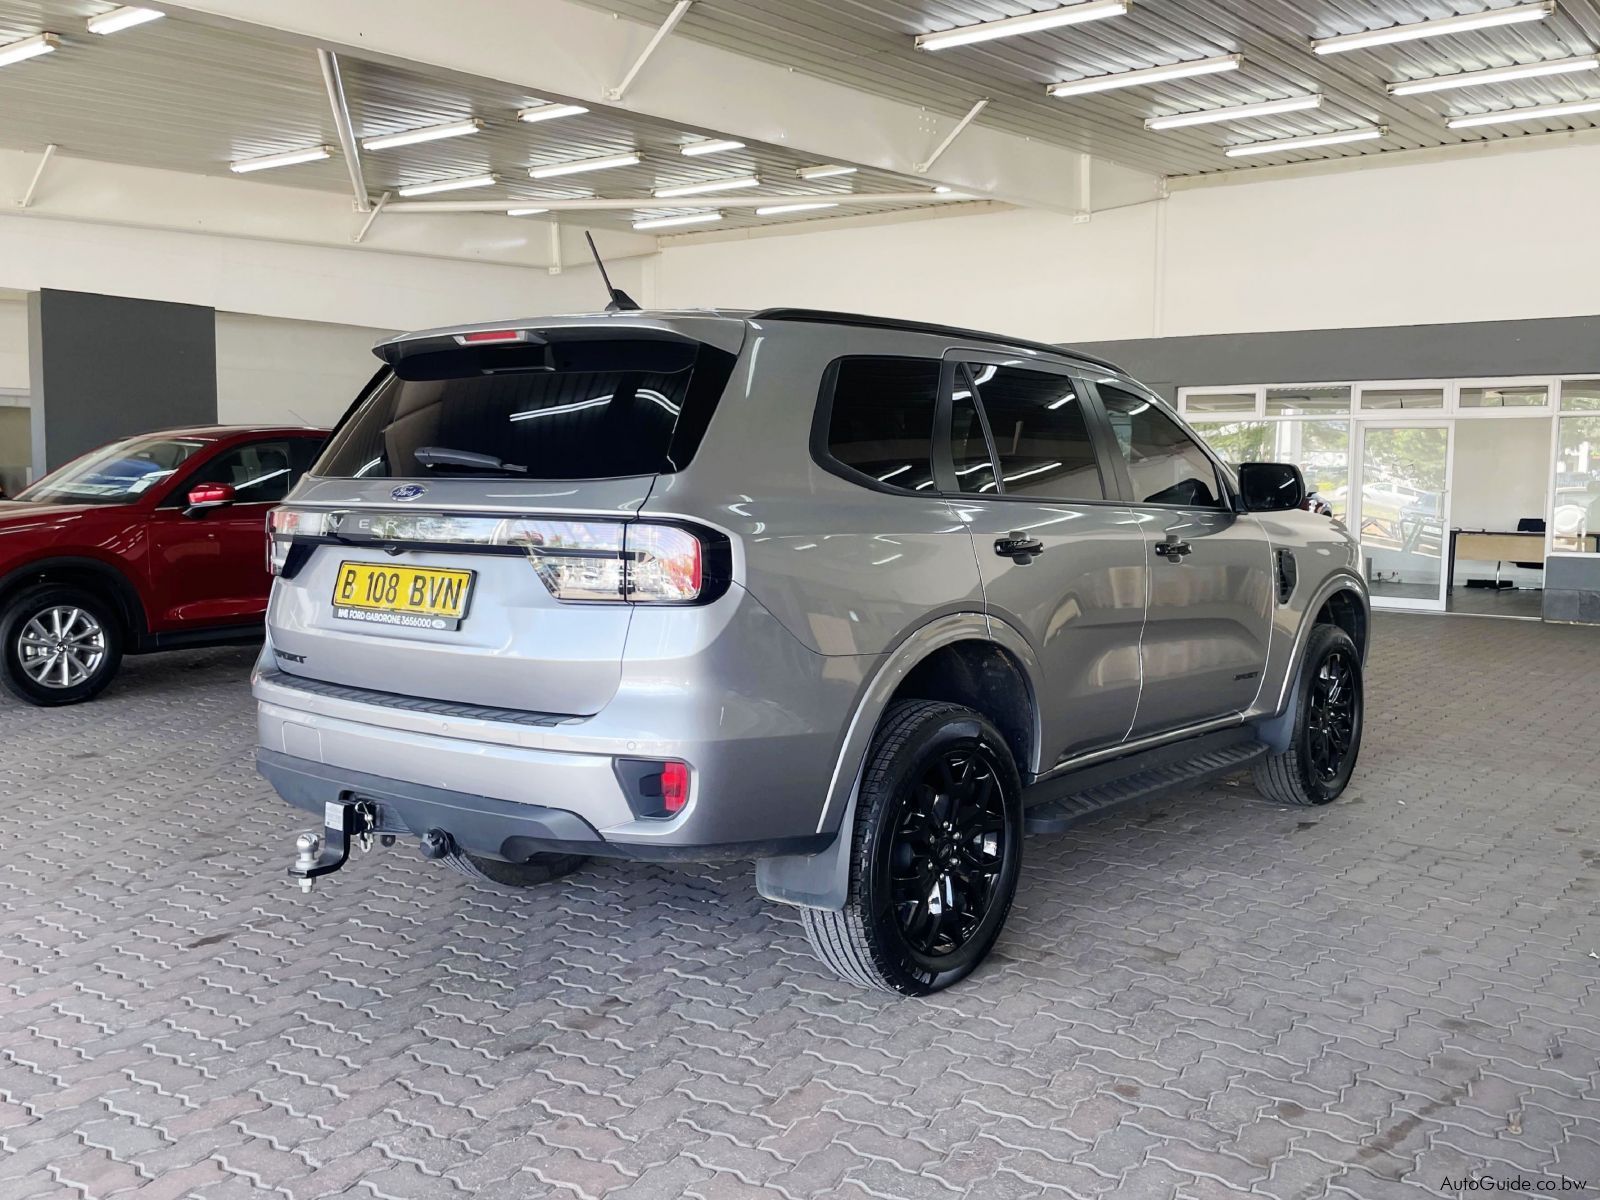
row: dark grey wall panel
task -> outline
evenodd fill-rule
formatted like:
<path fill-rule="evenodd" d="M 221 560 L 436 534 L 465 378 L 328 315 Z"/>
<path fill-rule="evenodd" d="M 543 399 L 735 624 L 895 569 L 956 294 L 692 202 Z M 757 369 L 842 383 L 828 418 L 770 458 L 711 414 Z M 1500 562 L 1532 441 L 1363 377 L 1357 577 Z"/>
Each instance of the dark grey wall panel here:
<path fill-rule="evenodd" d="M 1600 558 L 1590 556 L 1578 557 L 1551 556 L 1546 562 L 1543 602 L 1544 617 L 1548 620 L 1600 624 Z"/>
<path fill-rule="evenodd" d="M 207 307 L 46 289 L 29 297 L 31 390 L 34 409 L 34 468 L 37 473 L 56 467 L 90 449 L 117 438 L 173 426 L 211 424 L 217 420 L 215 312 Z"/>
<path fill-rule="evenodd" d="M 1422 379 L 1564 374 L 1600 374 L 1600 316 L 1532 320 L 1213 335 L 1086 343 L 1075 347 L 1117 363 L 1172 401 L 1179 387 L 1339 381 Z"/>

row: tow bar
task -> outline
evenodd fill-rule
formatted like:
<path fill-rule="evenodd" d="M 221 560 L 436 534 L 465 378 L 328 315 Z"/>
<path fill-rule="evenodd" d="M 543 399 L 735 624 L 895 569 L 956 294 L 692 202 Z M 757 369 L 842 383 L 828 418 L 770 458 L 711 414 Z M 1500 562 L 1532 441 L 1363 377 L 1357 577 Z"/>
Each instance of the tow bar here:
<path fill-rule="evenodd" d="M 323 833 L 305 832 L 296 837 L 296 859 L 287 874 L 298 883 L 302 892 L 309 893 L 318 877 L 337 871 L 348 862 L 352 838 L 365 850 L 370 850 L 377 824 L 377 811 L 373 804 L 364 800 L 349 804 L 329 801 L 325 806 Z"/>

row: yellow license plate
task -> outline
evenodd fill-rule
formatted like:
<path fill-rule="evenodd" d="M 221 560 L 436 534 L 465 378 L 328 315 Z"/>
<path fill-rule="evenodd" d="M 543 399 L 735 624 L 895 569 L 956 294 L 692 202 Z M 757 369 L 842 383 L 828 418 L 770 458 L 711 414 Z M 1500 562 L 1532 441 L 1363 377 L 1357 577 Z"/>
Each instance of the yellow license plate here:
<path fill-rule="evenodd" d="M 450 630 L 458 628 L 467 611 L 474 578 L 473 571 L 350 562 L 340 563 L 332 598 L 334 616 L 341 619 L 408 628 Z"/>

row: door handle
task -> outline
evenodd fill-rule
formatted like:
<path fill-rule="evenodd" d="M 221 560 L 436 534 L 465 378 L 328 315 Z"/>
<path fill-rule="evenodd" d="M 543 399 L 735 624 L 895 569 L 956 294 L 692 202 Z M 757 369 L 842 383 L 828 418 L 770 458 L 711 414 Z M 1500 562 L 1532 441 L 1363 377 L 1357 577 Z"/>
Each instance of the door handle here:
<path fill-rule="evenodd" d="M 1018 565 L 1028 565 L 1034 558 L 1043 553 L 1044 547 L 1042 542 L 1018 531 L 1013 531 L 1005 537 L 997 539 L 995 543 L 995 550 L 998 555 L 1009 558 Z"/>
<path fill-rule="evenodd" d="M 1183 558 L 1192 552 L 1193 548 L 1188 542 L 1180 538 L 1175 534 L 1168 533 L 1165 541 L 1156 545 L 1155 553 L 1173 563 L 1177 564 L 1182 562 Z"/>

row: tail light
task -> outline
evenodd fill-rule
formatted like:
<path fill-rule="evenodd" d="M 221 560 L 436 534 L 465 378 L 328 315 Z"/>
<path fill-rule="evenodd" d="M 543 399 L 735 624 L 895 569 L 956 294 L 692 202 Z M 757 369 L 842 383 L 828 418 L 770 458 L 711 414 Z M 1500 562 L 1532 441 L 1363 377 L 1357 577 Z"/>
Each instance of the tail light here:
<path fill-rule="evenodd" d="M 556 599 L 564 601 L 607 601 L 684 604 L 702 599 L 704 593 L 706 548 L 700 537 L 680 527 L 639 522 L 627 524 L 518 520 L 507 522 L 506 543 L 526 548 L 536 573 Z"/>
<path fill-rule="evenodd" d="M 273 575 L 281 575 L 285 573 L 291 549 L 296 539 L 311 540 L 325 537 L 333 527 L 335 515 L 326 511 L 280 507 L 270 511 L 267 520 L 267 571 Z"/>
<path fill-rule="evenodd" d="M 433 513 L 353 513 L 283 507 L 273 510 L 268 517 L 268 570 L 274 574 L 293 574 L 293 545 L 333 539 L 347 545 L 414 546 L 436 550 L 456 547 L 525 552 L 538 578 L 558 601 L 651 604 L 692 604 L 713 601 L 725 591 L 730 577 L 728 542 L 715 534 L 702 535 L 681 526 L 647 522 L 580 521 L 444 515 Z"/>

